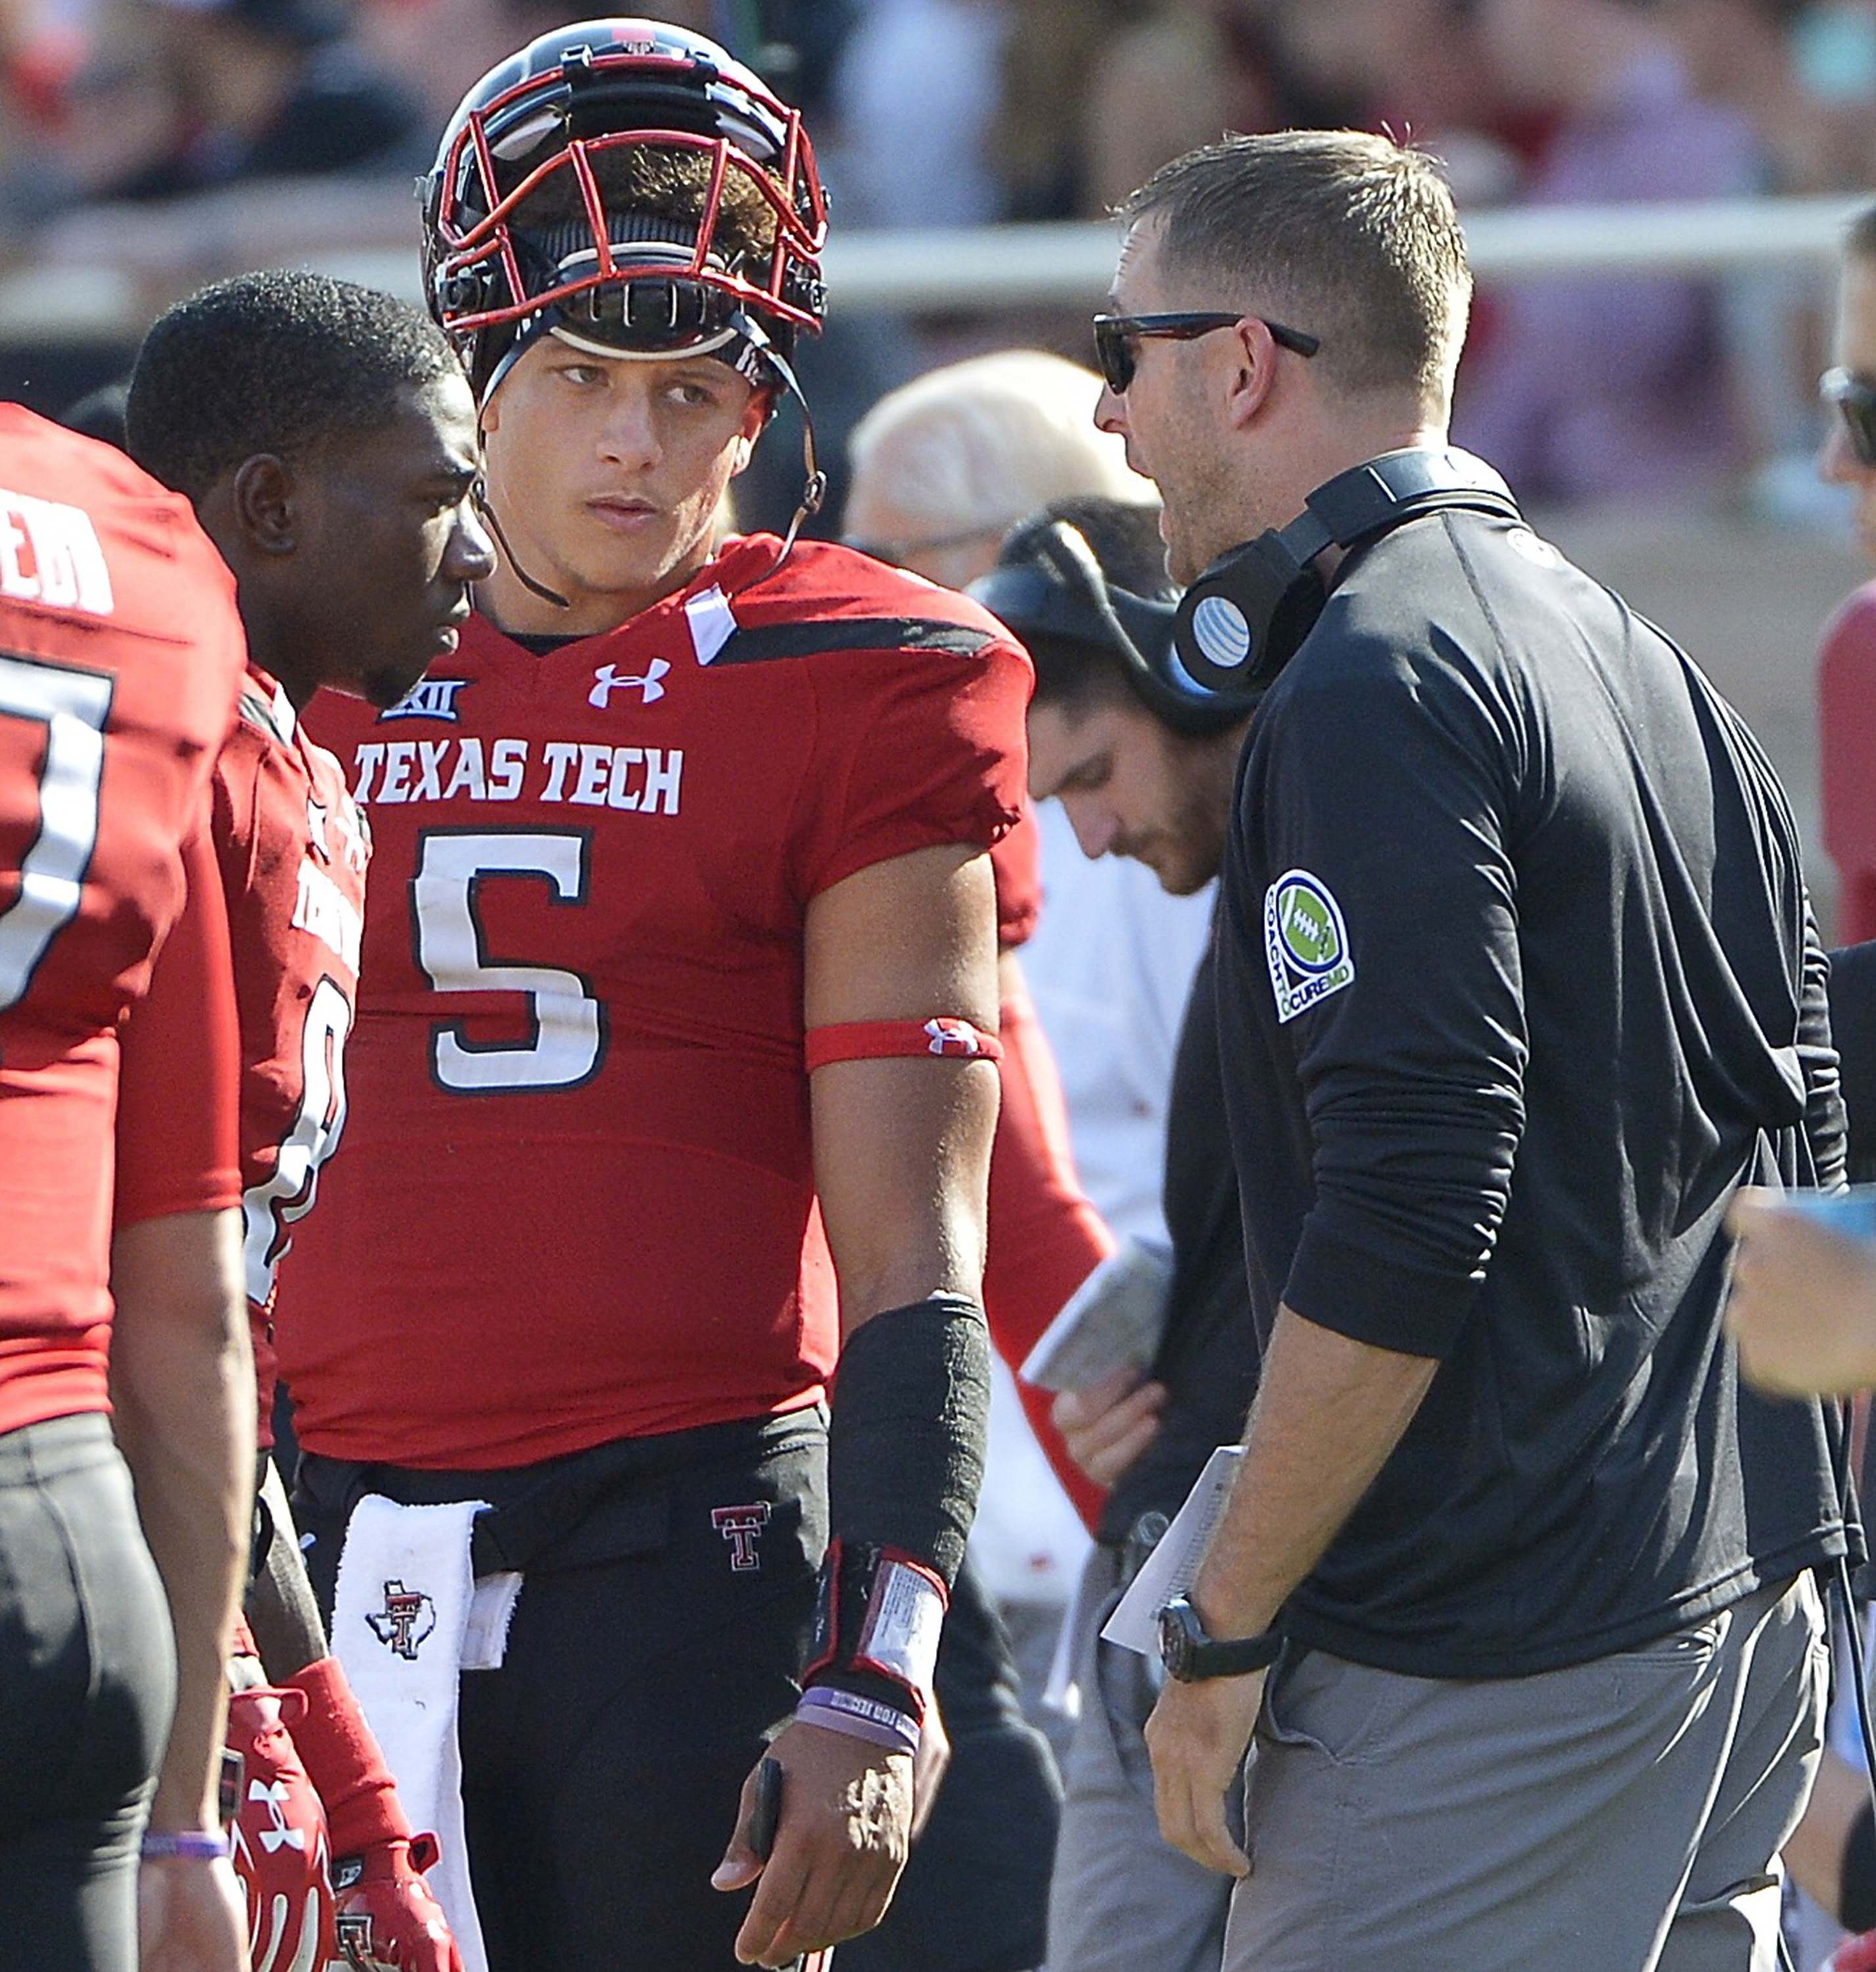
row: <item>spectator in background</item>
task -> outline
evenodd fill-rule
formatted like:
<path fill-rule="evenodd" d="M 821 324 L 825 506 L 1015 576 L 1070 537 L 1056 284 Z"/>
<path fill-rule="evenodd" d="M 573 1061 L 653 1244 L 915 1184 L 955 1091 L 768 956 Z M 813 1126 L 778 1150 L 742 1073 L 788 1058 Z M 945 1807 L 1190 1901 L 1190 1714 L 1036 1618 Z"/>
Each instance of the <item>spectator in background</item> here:
<path fill-rule="evenodd" d="M 1006 1056 L 1028 1018 L 1031 992 L 1061 1063 L 1075 1151 L 1099 1175 L 1090 1193 L 1117 1229 L 1163 1232 L 1153 1194 L 1178 1017 L 1205 929 L 1202 903 L 1170 907 L 1140 870 L 1117 882 L 1112 867 L 1084 862 L 1059 815 L 1042 818 L 1043 909 L 1019 961 L 1006 939 L 1001 986 Z M 886 396 L 863 418 L 851 437 L 853 484 L 843 520 L 849 541 L 937 581 L 961 587 L 992 567 L 1002 536 L 1023 514 L 1072 491 L 1100 493 L 1146 511 L 1152 493 L 1090 421 L 1098 380 L 1082 367 L 1039 351 L 1011 349 L 938 368 Z M 971 1546 L 1008 1625 L 1030 1716 L 1065 1745 L 1063 1721 L 1039 1705 L 1067 1595 L 1087 1547 L 1087 1533 L 1042 1468 L 1007 1374 L 993 1380 L 991 1444 Z M 1035 1214 L 1008 1151 L 1017 1093 L 1006 1072 L 1004 1109 L 993 1163 L 985 1298 L 1000 1343 L 1009 1336 L 1012 1274 L 1020 1291 Z M 929 1830 L 913 1856 L 901 1894 L 959 1901 L 974 1892 L 958 1868 L 974 1831 L 961 1823 L 971 1748 L 960 1742 Z M 982 1680 L 1011 1644 L 984 1638 L 980 1612 L 955 1596 L 939 1665 L 939 1698 L 949 1721 Z M 866 1972 L 897 1944 L 905 1915 L 896 1904 L 876 1938 L 841 1948 Z M 1060 1445 L 1042 1393 L 1023 1390 L 1022 1404 L 1050 1446 Z M 1100 1509 L 1099 1488 L 1080 1482 L 1076 1503 L 1091 1520 Z M 1009 853 L 1005 845 L 997 870 L 1006 921 Z M 1013 1819 L 1004 1815 L 1005 1843 L 1019 1847 Z M 1053 1314 L 1025 1294 L 1025 1313 Z"/>
<path fill-rule="evenodd" d="M 1007 8 L 999 0 L 873 0 L 850 33 L 835 72 L 831 104 L 839 138 L 826 154 L 827 185 L 846 225 L 895 229 L 987 224 L 1001 217 L 1001 192 L 992 166 L 989 128 L 996 113 L 997 68 L 1007 22 Z"/>
<path fill-rule="evenodd" d="M 1165 1329 L 1151 1360 L 1060 1396 L 1054 1415 L 1088 1475 L 1110 1488 L 1076 1607 L 1072 1650 L 1080 1702 L 1064 1767 L 1065 1797 L 1050 1902 L 1049 1961 L 1054 1972 L 1216 1972 L 1228 1903 L 1228 1882 L 1166 1845 L 1157 1830 L 1143 1727 L 1158 1684 L 1144 1659 L 1099 1639 L 1100 1627 L 1218 1445 L 1237 1438 L 1250 1403 L 1257 1353 L 1219 1066 L 1209 948 L 1193 979 L 1170 1089 L 1162 1177 L 1173 1253 Z M 1193 716 L 1150 674 L 1170 638 L 1173 609 L 1153 510 L 1098 498 L 1058 501 L 1012 534 L 975 593 L 1025 642 L 1037 669 L 1029 714 L 1030 788 L 1046 811 L 1061 811 L 1089 857 L 1148 857 L 1156 880 L 1175 896 L 1211 890 L 1222 857 L 1244 718 Z"/>
<path fill-rule="evenodd" d="M 1114 1232 L 1164 1237 L 1157 1195 L 1166 1102 L 1181 1009 L 1206 936 L 1207 901 L 1167 899 L 1146 870 L 1115 860 L 1088 862 L 1058 808 L 1038 809 L 1044 908 L 1023 955 L 1021 975 L 1056 1057 L 1078 1172 L 1091 1200 Z M 1089 423 L 1099 384 L 1093 373 L 1044 351 L 1008 349 L 934 370 L 880 400 L 855 429 L 850 444 L 854 479 L 844 518 L 849 540 L 949 586 L 962 586 L 990 570 L 1003 537 L 1020 518 L 1056 498 L 1093 495 L 1143 506 L 1153 504 L 1150 486 L 1127 467 L 1122 448 Z M 979 1507 L 980 1549 L 994 1539 L 999 1519 L 1013 1510 L 1033 1530 L 1035 1501 L 1011 1500 L 998 1481 L 995 1436 L 992 1465 Z M 1045 1625 L 1013 1611 L 1027 1686 L 1039 1690 Z M 1055 1610 L 1068 1585 L 1059 1572 L 1045 1606 Z M 1033 1418 L 1046 1419 L 1046 1403 L 1033 1392 L 1025 1397 Z M 997 1267 L 996 1201 L 992 1203 L 991 1267 Z"/>
<path fill-rule="evenodd" d="M 1460 380 L 1454 436 L 1491 457 L 1525 501 L 1637 501 L 1717 495 L 1728 488 L 1744 465 L 1745 440 L 1734 399 L 1718 290 L 1712 282 L 1672 276 L 1570 274 L 1528 279 L 1497 295 L 1491 338 L 1470 358 Z M 1641 0 L 1479 0 L 1482 41 L 1508 99 L 1556 116 L 1555 135 L 1529 190 L 1533 204 L 1546 206 L 1715 198 L 1747 193 L 1759 181 L 1759 151 L 1751 128 L 1737 111 L 1696 99 L 1674 44 Z"/>
<path fill-rule="evenodd" d="M 235 184 L 314 176 L 413 175 L 428 162 L 429 137 L 413 96 L 356 42 L 351 0 L 116 0 L 87 24 L 85 53 L 69 81 L 58 122 L 29 153 L 15 160 L 5 193 L 14 224 L 41 227 L 83 202 L 170 201 Z"/>
<path fill-rule="evenodd" d="M 401 87 L 366 64 L 348 38 L 349 9 L 341 0 L 147 0 L 157 18 L 181 113 L 176 142 L 168 153 L 120 183 L 100 188 L 100 195 L 129 199 L 166 198 L 240 181 L 364 171 L 414 171 L 428 161 L 429 130 Z"/>
<path fill-rule="evenodd" d="M 1819 11 L 1803 0 L 1660 0 L 1660 18 L 1674 34 L 1694 90 L 1705 100 L 1732 108 L 1750 126 L 1758 152 L 1758 190 L 1780 196 L 1858 191 L 1876 176 L 1876 119 L 1869 93 L 1829 94 L 1806 59 L 1801 23 Z M 1754 473 L 1750 490 L 1754 506 L 1782 517 L 1820 517 L 1838 510 L 1813 469 L 1816 430 L 1815 382 L 1828 345 L 1832 283 L 1826 271 L 1807 266 L 1741 269 L 1722 282 L 1725 326 Z"/>

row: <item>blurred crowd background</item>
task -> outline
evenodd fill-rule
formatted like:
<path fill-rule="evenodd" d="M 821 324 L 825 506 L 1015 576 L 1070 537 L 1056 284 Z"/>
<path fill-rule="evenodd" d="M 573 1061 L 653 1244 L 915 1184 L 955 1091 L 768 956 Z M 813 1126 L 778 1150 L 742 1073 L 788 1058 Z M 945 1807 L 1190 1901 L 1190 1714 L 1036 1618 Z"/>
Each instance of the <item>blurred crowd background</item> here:
<path fill-rule="evenodd" d="M 1876 183 L 1876 0 L 674 0 L 662 12 L 726 42 L 807 111 L 841 231 L 1098 217 L 1160 162 L 1226 129 L 1351 123 L 1412 136 L 1445 158 L 1464 207 L 1857 191 Z M 409 189 L 460 95 L 494 60 L 580 11 L 533 0 L 0 0 L 0 269 L 106 263 L 134 274 L 151 312 L 203 279 L 260 262 L 415 243 Z M 1826 274 L 1707 281 L 1560 277 L 1484 295 L 1465 376 L 1458 433 L 1493 455 L 1528 502 L 1686 499 L 1809 510 Z M 829 452 L 873 397 L 934 361 L 1019 340 L 1085 358 L 1085 319 L 843 318 L 837 295 L 830 338 L 808 358 Z M 5 327 L 8 393 L 50 409 L 112 371 L 119 352 Z M 786 494 L 757 484 L 757 506 Z"/>

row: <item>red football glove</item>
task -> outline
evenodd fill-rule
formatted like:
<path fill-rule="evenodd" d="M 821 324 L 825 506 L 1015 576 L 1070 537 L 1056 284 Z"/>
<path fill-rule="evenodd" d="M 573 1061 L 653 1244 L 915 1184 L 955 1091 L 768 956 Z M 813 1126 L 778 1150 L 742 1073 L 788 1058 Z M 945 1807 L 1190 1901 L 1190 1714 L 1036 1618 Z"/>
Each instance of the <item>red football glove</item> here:
<path fill-rule="evenodd" d="M 1849 1938 L 1837 1948 L 1824 1969 L 1824 1972 L 1876 1972 L 1876 1930 Z"/>
<path fill-rule="evenodd" d="M 436 1860 L 439 1852 L 436 1837 L 428 1833 L 377 1843 L 361 1854 L 333 1864 L 337 1942 L 346 1961 L 361 1972 L 463 1972 L 462 1962 L 445 1915 L 421 1873 Z"/>
<path fill-rule="evenodd" d="M 288 1682 L 308 1698 L 305 1715 L 295 1726 L 295 1740 L 324 1806 L 329 1830 L 338 1945 L 345 1960 L 363 1972 L 462 1972 L 462 1961 L 444 1913 L 420 1874 L 439 1854 L 434 1835 L 414 1835 L 397 1800 L 393 1778 L 337 1660 L 326 1657 L 307 1667 Z"/>

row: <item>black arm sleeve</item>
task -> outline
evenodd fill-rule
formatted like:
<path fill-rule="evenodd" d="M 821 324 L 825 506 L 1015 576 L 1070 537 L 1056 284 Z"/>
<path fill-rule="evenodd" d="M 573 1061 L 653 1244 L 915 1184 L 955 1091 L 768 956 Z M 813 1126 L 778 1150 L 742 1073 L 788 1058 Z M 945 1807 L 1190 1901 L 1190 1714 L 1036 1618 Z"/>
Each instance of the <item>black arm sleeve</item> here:
<path fill-rule="evenodd" d="M 832 1402 L 829 1443 L 830 1518 L 834 1539 L 849 1549 L 867 1546 L 902 1553 L 933 1569 L 949 1587 L 961 1562 L 983 1471 L 990 1386 L 989 1344 L 984 1315 L 977 1304 L 960 1296 L 937 1295 L 871 1317 L 846 1341 L 840 1356 Z"/>

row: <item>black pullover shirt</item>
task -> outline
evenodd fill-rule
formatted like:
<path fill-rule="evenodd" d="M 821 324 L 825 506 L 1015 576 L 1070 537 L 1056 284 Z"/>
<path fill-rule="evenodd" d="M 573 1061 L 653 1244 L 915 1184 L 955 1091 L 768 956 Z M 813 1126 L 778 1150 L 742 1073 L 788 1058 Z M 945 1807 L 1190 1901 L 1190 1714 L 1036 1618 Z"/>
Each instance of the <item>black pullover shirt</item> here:
<path fill-rule="evenodd" d="M 1370 1490 L 1287 1608 L 1298 1639 L 1382 1668 L 1442 1678 L 1521 1675 L 1591 1659 L 1661 1635 L 1845 1549 L 1837 1411 L 1745 1391 L 1719 1322 L 1727 1257 L 1723 1211 L 1741 1180 L 1835 1184 L 1842 1176 L 1843 1121 L 1819 950 L 1790 809 L 1769 763 L 1741 721 L 1669 639 L 1519 524 L 1450 509 L 1408 521 L 1348 559 L 1322 617 L 1261 707 L 1241 769 L 1218 929 L 1220 1048 L 1255 1319 L 1266 1337 L 1281 1298 L 1309 1320 L 1362 1342 L 1440 1361 L 1425 1401 Z"/>

